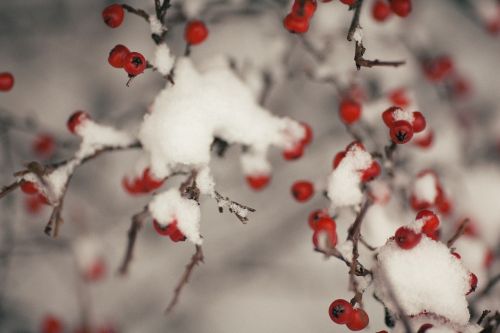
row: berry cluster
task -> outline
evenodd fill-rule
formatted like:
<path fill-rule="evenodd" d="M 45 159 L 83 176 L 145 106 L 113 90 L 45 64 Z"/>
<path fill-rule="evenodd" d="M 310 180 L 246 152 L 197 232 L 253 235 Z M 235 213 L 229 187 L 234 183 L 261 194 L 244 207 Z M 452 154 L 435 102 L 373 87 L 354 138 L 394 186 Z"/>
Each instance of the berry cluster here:
<path fill-rule="evenodd" d="M 163 185 L 165 179 L 156 179 L 151 173 L 150 168 L 145 168 L 141 175 L 131 180 L 127 177 L 122 178 L 122 184 L 125 190 L 129 193 L 134 195 L 139 194 L 144 194 L 149 193 L 157 189 Z"/>
<path fill-rule="evenodd" d="M 452 58 L 447 55 L 443 55 L 432 58 L 428 58 L 422 62 L 422 68 L 425 76 L 431 83 L 444 83 L 446 88 L 450 93 L 452 97 L 457 97 L 462 98 L 468 96 L 472 90 L 471 87 L 470 81 L 465 78 L 457 69 Z"/>
<path fill-rule="evenodd" d="M 334 248 L 337 244 L 336 222 L 328 215 L 326 211 L 322 210 L 316 210 L 311 212 L 308 219 L 308 223 L 309 227 L 313 230 L 313 235 L 312 239 L 314 247 L 317 249 L 326 250 Z"/>
<path fill-rule="evenodd" d="M 301 34 L 307 32 L 309 28 L 310 21 L 314 14 L 317 8 L 317 4 L 316 0 L 295 0 L 292 6 L 291 11 L 285 18 L 283 22 L 284 26 L 289 32 L 294 33 Z"/>
<path fill-rule="evenodd" d="M 164 236 L 169 236 L 172 241 L 174 242 L 185 241 L 186 239 L 185 235 L 178 229 L 177 224 L 177 220 L 174 220 L 171 222 L 166 226 L 162 226 L 158 221 L 154 220 L 153 221 L 153 226 L 155 230 L 159 235 Z"/>
<path fill-rule="evenodd" d="M 363 329 L 367 327 L 369 323 L 369 318 L 367 314 L 363 309 L 359 308 L 355 308 L 347 301 L 343 299 L 337 299 L 330 304 L 329 310 L 329 315 L 332 321 L 338 324 L 345 325 L 352 331 L 358 331 Z"/>
<path fill-rule="evenodd" d="M 437 175 L 434 171 L 430 170 L 425 170 L 417 174 L 417 178 L 415 181 L 415 185 L 418 181 L 423 181 L 427 177 L 432 177 L 436 193 L 434 200 L 428 201 L 430 200 L 419 197 L 415 190 L 416 184 L 414 187 L 411 195 L 410 196 L 410 204 L 413 209 L 416 210 L 428 209 L 434 206 L 443 214 L 448 215 L 452 210 L 452 205 L 450 200 L 447 196 L 443 189 L 442 185 Z"/>
<path fill-rule="evenodd" d="M 424 235 L 432 239 L 437 241 L 439 238 L 439 229 L 440 221 L 438 216 L 433 212 L 429 210 L 423 210 L 417 213 L 415 220 L 417 226 L 411 227 L 402 226 L 396 230 L 394 238 L 397 245 L 401 248 L 407 250 L 414 248 L 420 242 L 422 235 Z"/>
<path fill-rule="evenodd" d="M 364 183 L 371 181 L 380 175 L 381 171 L 381 166 L 377 161 L 373 160 L 369 167 L 363 169 L 355 170 L 359 173 L 361 181 Z M 345 151 L 341 151 L 336 154 L 333 160 L 333 169 L 337 169 L 337 168 L 343 160 L 349 151 L 354 151 L 355 149 L 359 149 L 366 152 L 366 149 L 362 143 L 357 141 L 355 141 L 346 146 Z"/>
<path fill-rule="evenodd" d="M 112 66 L 116 68 L 122 68 L 128 73 L 129 77 L 134 77 L 140 74 L 142 74 L 147 67 L 148 63 L 144 56 L 138 52 L 130 52 L 128 48 L 123 45 L 117 44 L 110 52 L 108 58 L 108 63 Z"/>
<path fill-rule="evenodd" d="M 372 7 L 372 15 L 375 20 L 379 22 L 383 22 L 387 20 L 393 13 L 401 17 L 407 17 L 411 12 L 412 8 L 412 4 L 411 0 L 375 0 Z"/>
<path fill-rule="evenodd" d="M 0 73 L 0 91 L 6 92 L 11 90 L 13 88 L 14 84 L 14 77 L 11 73 L 7 72 L 2 72 L 4 73 Z"/>
<path fill-rule="evenodd" d="M 421 132 L 426 128 L 426 121 L 424 116 L 419 111 L 409 112 L 397 106 L 392 106 L 382 113 L 382 118 L 385 124 L 390 130 L 390 137 L 393 142 L 397 144 L 404 144 L 410 141 L 414 134 Z"/>

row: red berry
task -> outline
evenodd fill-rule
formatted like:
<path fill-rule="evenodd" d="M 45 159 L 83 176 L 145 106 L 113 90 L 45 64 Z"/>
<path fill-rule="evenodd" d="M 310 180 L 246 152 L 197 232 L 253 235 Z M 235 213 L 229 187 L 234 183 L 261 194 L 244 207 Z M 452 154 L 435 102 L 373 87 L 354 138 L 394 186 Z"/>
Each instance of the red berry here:
<path fill-rule="evenodd" d="M 335 221 L 329 217 L 325 218 L 319 220 L 316 224 L 313 235 L 313 243 L 316 248 L 322 248 L 326 246 L 328 248 L 333 248 L 337 245 L 337 241 L 336 226 Z M 319 242 L 323 241 L 323 237 L 326 237 L 326 244 Z"/>
<path fill-rule="evenodd" d="M 35 183 L 28 181 L 22 181 L 20 187 L 22 191 L 23 192 L 27 194 L 34 194 L 38 193 L 38 188 Z"/>
<path fill-rule="evenodd" d="M 372 10 L 372 14 L 373 18 L 377 21 L 382 22 L 388 19 L 388 18 L 391 14 L 391 10 L 388 3 L 387 3 L 383 0 L 376 0 L 373 5 Z"/>
<path fill-rule="evenodd" d="M 87 113 L 83 111 L 77 111 L 71 115 L 67 122 L 67 127 L 70 132 L 77 135 L 78 127 L 90 119 L 90 115 Z"/>
<path fill-rule="evenodd" d="M 270 180 L 270 176 L 265 174 L 261 174 L 263 175 L 251 175 L 246 177 L 246 180 L 250 187 L 255 190 L 261 190 L 267 186 Z"/>
<path fill-rule="evenodd" d="M 461 258 L 460 254 L 459 254 L 456 252 L 451 252 L 451 254 L 455 257 L 460 260 Z"/>
<path fill-rule="evenodd" d="M 175 220 L 169 224 L 165 227 L 161 225 L 155 220 L 153 220 L 153 224 L 154 228 L 159 235 L 165 236 L 169 236 L 171 240 L 175 242 L 183 241 L 187 240 L 183 233 L 177 228 L 177 221 Z"/>
<path fill-rule="evenodd" d="M 351 6 L 355 4 L 357 0 L 341 0 L 339 1 L 347 5 Z"/>
<path fill-rule="evenodd" d="M 286 160 L 294 160 L 298 159 L 303 156 L 304 150 L 304 145 L 299 142 L 294 145 L 294 146 L 283 151 L 283 158 Z"/>
<path fill-rule="evenodd" d="M 433 327 L 433 325 L 429 323 L 428 323 L 421 325 L 417 332 L 418 333 L 425 333 L 425 332 Z"/>
<path fill-rule="evenodd" d="M 441 213 L 446 215 L 452 212 L 452 204 L 446 195 L 441 186 L 437 186 L 437 193 L 436 200 L 435 202 L 436 206 Z"/>
<path fill-rule="evenodd" d="M 299 34 L 307 32 L 309 28 L 309 19 L 305 16 L 299 16 L 294 13 L 289 13 L 285 18 L 283 22 L 284 27 L 290 32 L 293 33 L 297 33 Z"/>
<path fill-rule="evenodd" d="M 363 151 L 366 151 L 366 149 L 364 145 L 359 141 L 354 141 L 352 142 L 346 146 L 345 151 L 348 152 L 350 150 L 354 150 L 352 149 L 357 148 Z"/>
<path fill-rule="evenodd" d="M 123 45 L 119 44 L 118 43 L 110 52 L 108 58 L 108 63 L 112 66 L 116 68 L 122 68 L 124 67 L 127 55 L 130 53 L 129 49 Z"/>
<path fill-rule="evenodd" d="M 129 52 L 125 58 L 125 62 L 123 67 L 126 72 L 131 76 L 135 76 L 140 74 L 143 73 L 147 66 L 147 62 L 144 56 L 141 54 L 137 52 Z"/>
<path fill-rule="evenodd" d="M 305 136 L 302 138 L 301 143 L 303 145 L 307 145 L 311 143 L 313 139 L 313 131 L 311 127 L 306 123 L 304 122 L 300 122 L 301 126 L 304 128 L 305 132 Z"/>
<path fill-rule="evenodd" d="M 421 112 L 415 111 L 417 112 L 413 112 L 413 115 L 414 119 L 412 124 L 413 128 L 413 131 L 416 133 L 423 131 L 426 127 L 426 122 L 425 118 Z"/>
<path fill-rule="evenodd" d="M 413 209 L 418 211 L 419 210 L 425 209 L 429 208 L 432 204 L 428 202 L 423 200 L 419 200 L 416 196 L 412 194 L 410 197 L 410 204 Z"/>
<path fill-rule="evenodd" d="M 118 4 L 112 4 L 104 9 L 102 13 L 103 21 L 104 19 L 105 24 L 112 28 L 115 28 L 121 25 L 124 19 L 125 12 L 122 6 Z"/>
<path fill-rule="evenodd" d="M 428 148 L 432 145 L 434 137 L 434 134 L 432 130 L 428 130 L 427 132 L 417 137 L 413 140 L 413 143 L 421 148 Z"/>
<path fill-rule="evenodd" d="M 124 177 L 122 180 L 122 184 L 125 190 L 130 194 L 136 194 L 143 193 L 144 188 L 143 179 L 139 178 L 134 178 L 133 181 L 129 181 L 128 177 Z"/>
<path fill-rule="evenodd" d="M 389 94 L 389 98 L 392 103 L 397 106 L 402 108 L 407 107 L 410 103 L 409 99 L 404 88 L 400 88 L 393 91 Z"/>
<path fill-rule="evenodd" d="M 84 277 L 87 281 L 94 282 L 100 280 L 105 276 L 106 272 L 106 265 L 105 261 L 101 258 L 98 258 L 98 259 L 94 261 L 86 271 L 84 275 Z"/>
<path fill-rule="evenodd" d="M 316 10 L 317 6 L 317 4 L 316 0 L 305 0 L 303 3 L 303 8 L 301 5 L 301 0 L 295 0 L 293 5 L 292 8 L 292 13 L 298 16 L 304 16 L 309 19 L 311 18 Z"/>
<path fill-rule="evenodd" d="M 0 91 L 2 91 L 6 92 L 11 90 L 14 84 L 14 77 L 11 73 L 7 72 L 2 72 L 4 73 L 0 73 Z"/>
<path fill-rule="evenodd" d="M 420 241 L 421 237 L 421 234 L 414 231 L 406 227 L 402 227 L 398 228 L 395 234 L 395 240 L 398 246 L 401 248 L 406 250 L 411 249 L 417 245 Z"/>
<path fill-rule="evenodd" d="M 367 314 L 363 309 L 357 308 L 358 309 L 354 309 L 351 318 L 351 320 L 346 323 L 346 325 L 350 330 L 354 331 L 358 331 L 363 329 L 367 327 L 369 323 L 369 318 Z"/>
<path fill-rule="evenodd" d="M 41 324 L 41 332 L 44 333 L 62 333 L 63 331 L 63 327 L 61 321 L 56 317 L 52 315 L 46 315 L 43 319 L 42 323 Z"/>
<path fill-rule="evenodd" d="M 400 110 L 401 110 L 401 108 L 396 106 L 393 106 L 389 108 L 382 113 L 382 118 L 387 127 L 391 127 L 395 120 L 394 119 L 394 112 Z"/>
<path fill-rule="evenodd" d="M 154 190 L 155 190 L 163 185 L 164 181 L 163 179 L 156 179 L 151 173 L 150 168 L 146 168 L 143 172 L 142 178 L 142 182 L 144 189 L 145 192 L 150 192 Z"/>
<path fill-rule="evenodd" d="M 314 186 L 311 182 L 307 181 L 297 181 L 292 185 L 291 190 L 292 194 L 295 199 L 300 202 L 304 202 L 307 201 L 313 196 L 314 192 Z"/>
<path fill-rule="evenodd" d="M 355 101 L 351 99 L 345 99 L 343 100 L 342 100 L 339 106 L 339 111 L 340 117 L 341 119 L 344 123 L 349 125 L 359 120 L 360 119 L 362 110 L 361 109 L 361 105 Z"/>
<path fill-rule="evenodd" d="M 392 141 L 397 144 L 402 144 L 406 143 L 412 139 L 413 135 L 413 129 L 409 122 L 408 122 L 404 120 L 399 120 L 394 122 L 390 128 L 390 136 Z"/>
<path fill-rule="evenodd" d="M 209 32 L 204 22 L 200 20 L 192 20 L 186 24 L 184 36 L 186 42 L 190 45 L 197 45 L 203 42 L 208 36 Z"/>
<path fill-rule="evenodd" d="M 36 195 L 32 196 L 26 197 L 25 202 L 25 207 L 28 213 L 32 214 L 36 214 L 40 212 L 43 206 L 43 204 L 39 199 L 37 195 L 35 196 Z"/>
<path fill-rule="evenodd" d="M 315 230 L 318 222 L 322 219 L 328 219 L 331 217 L 323 210 L 315 210 L 309 214 L 308 221 L 308 223 L 311 229 Z"/>
<path fill-rule="evenodd" d="M 341 299 L 337 299 L 330 304 L 329 309 L 329 315 L 332 321 L 338 324 L 345 324 L 351 321 L 353 316 L 354 310 L 352 306 L 348 301 Z"/>
<path fill-rule="evenodd" d="M 53 153 L 54 153 L 55 147 L 55 143 L 54 139 L 51 135 L 47 134 L 40 134 L 35 140 L 32 147 L 35 153 L 40 156 L 44 158 L 50 158 Z"/>
<path fill-rule="evenodd" d="M 434 234 L 434 233 L 438 228 L 440 223 L 439 219 L 436 214 L 429 210 L 421 210 L 416 216 L 416 220 L 423 219 L 424 223 L 422 227 L 422 232 L 428 236 L 432 238 Z"/>
<path fill-rule="evenodd" d="M 454 66 L 453 62 L 451 58 L 447 56 L 442 56 L 437 58 L 428 60 L 424 62 L 423 66 L 424 72 L 426 76 L 430 81 L 437 82 L 441 81 L 447 77 L 452 71 L 453 73 Z"/>
<path fill-rule="evenodd" d="M 393 12 L 397 15 L 403 17 L 405 17 L 409 15 L 412 9 L 412 5 L 411 0 L 390 0 L 390 5 Z"/>
<path fill-rule="evenodd" d="M 333 161 L 333 169 L 336 169 L 341 162 L 344 158 L 346 154 L 344 151 L 341 151 L 336 154 Z"/>
<path fill-rule="evenodd" d="M 470 289 L 466 294 L 467 295 L 468 295 L 475 291 L 477 287 L 478 282 L 478 278 L 477 277 L 474 273 L 470 273 L 469 277 Z"/>
<path fill-rule="evenodd" d="M 488 249 L 485 255 L 484 260 L 484 267 L 488 269 L 492 267 L 495 258 L 494 256 L 494 252 L 490 249 Z"/>
<path fill-rule="evenodd" d="M 381 169 L 380 165 L 377 161 L 373 161 L 371 165 L 366 169 L 361 172 L 361 181 L 363 182 L 367 182 L 371 181 L 377 177 L 381 173 Z"/>

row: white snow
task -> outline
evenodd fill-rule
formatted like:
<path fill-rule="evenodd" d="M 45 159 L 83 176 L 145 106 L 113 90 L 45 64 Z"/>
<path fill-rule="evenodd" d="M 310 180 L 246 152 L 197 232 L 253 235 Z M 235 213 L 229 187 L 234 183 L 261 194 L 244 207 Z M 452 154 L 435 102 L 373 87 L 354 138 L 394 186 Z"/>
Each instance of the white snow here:
<path fill-rule="evenodd" d="M 165 227 L 176 220 L 178 229 L 193 243 L 198 245 L 202 245 L 202 238 L 200 234 L 200 209 L 198 204 L 196 201 L 188 199 L 182 197 L 177 189 L 170 189 L 155 196 L 148 206 L 148 208 L 154 219 L 161 225 Z"/>
<path fill-rule="evenodd" d="M 328 179 L 328 196 L 331 201 L 332 208 L 345 206 L 356 205 L 361 203 L 363 196 L 360 188 L 361 180 L 359 171 L 368 168 L 372 162 L 372 158 L 370 154 L 356 146 L 353 146 L 346 154 L 346 155 L 335 170 L 333 170 Z"/>
<path fill-rule="evenodd" d="M 414 120 L 414 117 L 413 112 L 411 112 L 406 109 L 399 108 L 393 112 L 393 117 L 394 121 L 404 120 L 412 124 Z"/>
<path fill-rule="evenodd" d="M 158 19 L 155 14 L 149 16 L 150 29 L 152 34 L 160 35 L 165 31 L 165 27 L 162 24 Z"/>
<path fill-rule="evenodd" d="M 413 193 L 418 200 L 423 201 L 430 203 L 434 203 L 437 196 L 437 180 L 435 176 L 431 173 L 427 173 L 422 176 L 417 178 L 414 183 L 413 188 Z"/>
<path fill-rule="evenodd" d="M 151 155 L 151 164 L 155 174 L 161 177 L 167 176 L 174 169 L 185 166 L 201 168 L 208 165 L 210 160 L 210 147 L 214 137 L 219 137 L 231 144 L 241 144 L 257 151 L 263 159 L 268 148 L 272 145 L 283 148 L 288 147 L 299 141 L 306 133 L 299 123 L 287 118 L 277 118 L 258 105 L 251 92 L 233 72 L 225 62 L 217 61 L 204 72 L 198 72 L 189 58 L 179 58 L 176 66 L 175 85 L 168 85 L 157 97 L 152 107 L 152 112 L 146 115 L 138 136 L 144 148 Z"/>
<path fill-rule="evenodd" d="M 450 254 L 450 250 L 443 243 L 434 241 L 426 237 L 422 237 L 418 245 L 410 250 L 400 249 L 394 240 L 390 240 L 378 252 L 377 264 L 374 271 L 374 282 L 376 293 L 384 302 L 393 313 L 398 313 L 388 291 L 388 287 L 392 289 L 396 298 L 406 315 L 417 315 L 424 311 L 445 317 L 457 325 L 466 325 L 469 320 L 468 306 L 465 295 L 469 289 L 469 272 L 459 260 Z"/>
<path fill-rule="evenodd" d="M 210 173 L 210 168 L 206 167 L 198 171 L 196 179 L 196 184 L 201 193 L 202 194 L 213 195 L 215 188 L 215 181 Z"/>
<path fill-rule="evenodd" d="M 175 62 L 175 58 L 170 51 L 170 50 L 166 43 L 162 43 L 157 46 L 154 59 L 154 64 L 158 71 L 159 72 L 164 75 L 168 75 L 171 71 L 174 66 Z"/>

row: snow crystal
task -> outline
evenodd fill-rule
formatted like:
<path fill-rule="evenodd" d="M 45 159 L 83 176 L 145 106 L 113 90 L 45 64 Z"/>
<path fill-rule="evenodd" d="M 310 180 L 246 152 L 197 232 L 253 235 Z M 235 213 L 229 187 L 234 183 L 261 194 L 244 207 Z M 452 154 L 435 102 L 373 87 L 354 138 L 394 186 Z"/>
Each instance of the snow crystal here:
<path fill-rule="evenodd" d="M 154 59 L 154 64 L 160 74 L 164 75 L 168 75 L 171 71 L 174 66 L 175 58 L 170 51 L 170 50 L 166 43 L 162 43 L 157 46 Z"/>
<path fill-rule="evenodd" d="M 328 196 L 332 203 L 332 207 L 338 207 L 361 204 L 363 196 L 360 187 L 361 179 L 358 171 L 368 168 L 372 162 L 372 158 L 369 153 L 355 146 L 351 148 L 335 170 L 333 170 L 329 177 L 328 184 Z"/>
<path fill-rule="evenodd" d="M 410 250 L 401 249 L 394 240 L 390 240 L 378 251 L 377 264 L 374 271 L 374 281 L 377 294 L 393 313 L 398 313 L 387 288 L 391 288 L 401 307 L 406 315 L 417 315 L 423 312 L 433 313 L 446 318 L 457 325 L 467 325 L 469 318 L 468 306 L 465 295 L 469 289 L 469 272 L 456 257 L 450 254 L 450 250 L 443 243 L 434 241 L 424 236 L 418 245 Z"/>
<path fill-rule="evenodd" d="M 430 203 L 434 203 L 436 198 L 438 194 L 437 189 L 437 181 L 435 176 L 431 173 L 426 173 L 426 174 L 416 179 L 413 186 L 413 193 L 418 200 L 424 201 Z"/>
<path fill-rule="evenodd" d="M 265 152 L 260 152 L 254 150 L 248 151 L 242 154 L 241 155 L 240 159 L 243 171 L 245 175 L 269 175 L 271 172 L 271 166 L 268 160 L 267 160 Z"/>
<path fill-rule="evenodd" d="M 357 43 L 362 43 L 363 39 L 363 30 L 359 25 L 355 30 L 353 37 L 354 41 L 359 42 Z"/>
<path fill-rule="evenodd" d="M 170 189 L 155 196 L 148 206 L 148 208 L 155 220 L 162 226 L 166 226 L 176 220 L 178 229 L 193 243 L 199 245 L 202 243 L 202 238 L 200 234 L 200 209 L 198 204 L 196 201 L 188 199 L 182 197 L 177 189 Z"/>

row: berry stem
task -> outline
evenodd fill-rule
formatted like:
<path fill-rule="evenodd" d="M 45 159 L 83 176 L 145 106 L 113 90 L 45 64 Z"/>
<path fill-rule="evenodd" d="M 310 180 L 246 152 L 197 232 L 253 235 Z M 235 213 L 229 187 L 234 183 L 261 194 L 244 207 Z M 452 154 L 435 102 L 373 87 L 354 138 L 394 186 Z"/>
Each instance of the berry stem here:
<path fill-rule="evenodd" d="M 467 224 L 471 221 L 467 218 L 460 223 L 460 224 L 454 235 L 448 240 L 447 244 L 448 248 L 451 248 L 455 242 L 459 238 L 463 235 L 467 226 Z"/>
<path fill-rule="evenodd" d="M 132 222 L 128 232 L 128 240 L 125 255 L 121 265 L 120 264 L 119 273 L 121 275 L 126 275 L 128 271 L 131 262 L 133 258 L 133 253 L 137 236 L 137 235 L 145 221 L 150 215 L 149 211 L 147 206 L 145 206 L 142 211 L 132 216 Z"/>

